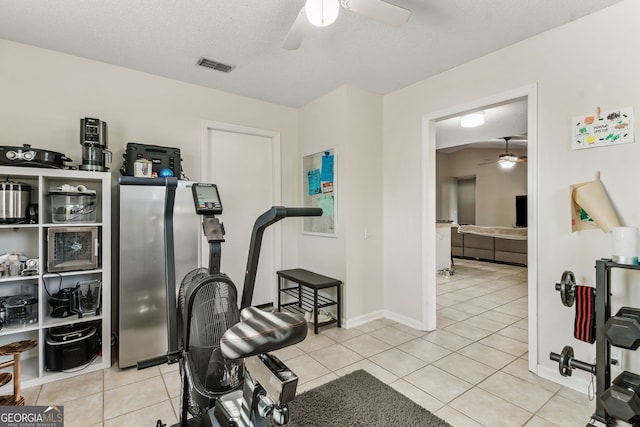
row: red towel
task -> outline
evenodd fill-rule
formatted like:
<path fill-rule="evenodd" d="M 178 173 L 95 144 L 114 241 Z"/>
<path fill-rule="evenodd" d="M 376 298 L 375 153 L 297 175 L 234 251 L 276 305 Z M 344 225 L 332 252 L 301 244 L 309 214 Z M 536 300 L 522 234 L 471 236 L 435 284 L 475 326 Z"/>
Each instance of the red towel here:
<path fill-rule="evenodd" d="M 574 328 L 574 336 L 576 339 L 591 343 L 595 342 L 595 291 L 594 287 L 575 285 L 576 308 L 576 312 Z"/>

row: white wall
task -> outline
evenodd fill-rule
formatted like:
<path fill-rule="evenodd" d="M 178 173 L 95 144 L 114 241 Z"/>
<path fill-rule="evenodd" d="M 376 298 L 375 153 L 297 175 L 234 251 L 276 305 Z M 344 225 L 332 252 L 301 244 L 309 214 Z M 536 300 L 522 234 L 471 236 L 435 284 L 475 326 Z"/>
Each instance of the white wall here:
<path fill-rule="evenodd" d="M 212 120 L 274 130 L 282 133 L 282 143 L 291 159 L 296 158 L 297 110 L 289 108 L 90 60 L 0 39 L 0 87 L 2 95 L 0 99 L 0 144 L 7 145 L 31 144 L 35 147 L 63 152 L 74 160 L 73 165 L 80 164 L 82 159 L 79 141 L 80 118 L 96 116 L 109 124 L 109 148 L 114 154 L 113 173 L 121 166 L 122 153 L 128 141 L 182 148 L 185 171 L 190 178 L 198 178 L 200 174 L 199 148 L 201 136 L 201 119 Z M 289 189 L 286 199 L 299 196 Z"/>
<path fill-rule="evenodd" d="M 304 268 L 344 280 L 344 302 L 343 317 L 347 319 L 347 325 L 352 326 L 363 321 L 371 315 L 379 315 L 384 307 L 382 279 L 382 208 L 381 204 L 382 166 L 381 152 L 382 144 L 382 97 L 350 86 L 344 86 L 300 108 L 299 143 L 301 157 L 330 148 L 335 148 L 337 171 L 337 237 L 324 237 L 305 235 L 300 236 L 299 267 Z M 368 235 L 365 239 L 365 228 Z"/>
<path fill-rule="evenodd" d="M 422 115 L 471 102 L 535 83 L 538 88 L 538 202 L 536 208 L 539 220 L 538 227 L 538 328 L 539 334 L 538 357 L 542 373 L 558 379 L 557 364 L 548 360 L 549 351 L 559 352 L 565 344 L 573 345 L 578 359 L 591 361 L 595 354 L 594 346 L 573 340 L 573 310 L 562 306 L 554 286 L 564 270 L 573 270 L 580 284 L 594 284 L 594 261 L 611 255 L 611 237 L 599 231 L 570 232 L 569 184 L 593 179 L 596 170 L 600 170 L 602 180 L 624 224 L 640 226 L 640 202 L 637 197 L 637 164 L 640 154 L 640 143 L 576 151 L 571 150 L 571 117 L 594 112 L 598 106 L 605 110 L 631 106 L 640 106 L 640 86 L 636 83 L 640 72 L 640 59 L 633 53 L 639 50 L 640 30 L 636 17 L 640 15 L 640 2 L 628 0 L 594 14 L 478 59 L 384 97 L 383 163 L 384 177 L 384 253 L 386 308 L 420 320 L 420 275 L 421 119 Z M 618 275 L 624 278 L 613 285 L 614 312 L 620 304 L 640 306 L 640 278 L 636 275 Z M 574 371 L 573 381 L 583 385 L 589 380 L 586 373 Z"/>
<path fill-rule="evenodd" d="M 382 264 L 382 175 L 382 97 L 353 87 L 343 87 L 298 110 L 56 52 L 0 39 L 0 145 L 19 146 L 23 144 L 64 153 L 73 159 L 72 165 L 80 165 L 82 152 L 79 142 L 79 120 L 84 117 L 97 117 L 109 124 L 109 148 L 113 153 L 112 173 L 117 179 L 127 141 L 181 148 L 185 174 L 196 181 L 200 178 L 200 160 L 201 126 L 203 120 L 227 123 L 281 132 L 282 203 L 287 206 L 299 206 L 301 202 L 301 156 L 336 146 L 338 193 L 338 238 L 324 238 L 300 235 L 301 221 L 283 222 L 283 268 L 304 267 L 343 279 L 345 283 L 345 318 L 352 318 L 383 310 Z M 247 177 L 247 185 L 252 185 L 252 177 Z M 370 237 L 365 239 L 365 227 Z"/>
<path fill-rule="evenodd" d="M 301 158 L 307 155 L 323 151 L 329 148 L 335 148 L 336 182 L 334 189 L 336 193 L 337 203 L 335 211 L 337 223 L 336 232 L 337 237 L 331 237 L 304 235 L 299 236 L 299 267 L 344 280 L 346 273 L 346 254 L 344 208 L 342 200 L 343 166 L 342 149 L 347 140 L 347 122 L 346 87 L 342 87 L 306 105 L 299 110 L 299 151 L 300 157 L 297 161 L 299 173 L 296 181 L 301 181 L 303 177 Z M 298 191 L 302 191 L 302 184 Z"/>
<path fill-rule="evenodd" d="M 292 206 L 299 205 L 297 133 L 298 110 L 98 62 L 0 39 L 0 141 L 0 145 L 17 146 L 30 143 L 33 147 L 61 152 L 74 159 L 73 166 L 81 163 L 82 153 L 79 141 L 80 118 L 93 117 L 107 121 L 109 128 L 109 149 L 113 151 L 112 173 L 117 179 L 122 161 L 122 154 L 128 141 L 180 148 L 186 175 L 193 180 L 200 180 L 200 159 L 201 125 L 203 120 L 222 122 L 281 132 L 282 204 Z M 283 257 L 289 264 L 296 264 L 298 221 L 289 221 L 283 224 Z M 247 185 L 251 185 L 254 177 L 247 177 Z M 233 278 L 241 284 L 242 278 Z"/>
<path fill-rule="evenodd" d="M 512 169 L 503 169 L 495 161 L 504 150 L 476 149 L 470 147 L 449 154 L 443 153 L 436 153 L 436 188 L 443 198 L 442 186 L 449 185 L 447 178 L 476 176 L 476 219 L 475 224 L 489 226 L 514 226 L 516 221 L 515 196 L 527 194 L 527 163 L 517 163 Z M 441 205 L 444 201 L 441 197 L 438 211 L 445 215 L 447 206 Z M 527 155 L 524 151 L 510 150 L 516 156 Z M 451 215 L 442 217 L 448 219 Z"/>
<path fill-rule="evenodd" d="M 382 251 L 383 238 L 382 229 L 382 96 L 347 86 L 348 124 L 348 136 L 340 171 L 345 177 L 345 193 L 341 193 L 345 204 L 347 271 L 345 290 L 346 302 L 346 314 L 349 320 L 349 325 L 365 320 L 366 316 L 384 308 L 383 266 Z"/>

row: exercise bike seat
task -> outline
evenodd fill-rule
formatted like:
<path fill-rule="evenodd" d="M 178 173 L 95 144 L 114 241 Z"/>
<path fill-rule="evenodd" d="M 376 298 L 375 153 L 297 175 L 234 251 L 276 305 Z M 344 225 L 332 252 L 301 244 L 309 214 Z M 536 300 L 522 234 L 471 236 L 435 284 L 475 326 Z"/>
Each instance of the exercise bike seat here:
<path fill-rule="evenodd" d="M 267 312 L 254 307 L 247 307 L 240 312 L 240 321 L 227 330 L 220 339 L 220 348 L 224 356 L 228 359 L 235 360 L 273 351 L 298 343 L 305 339 L 308 331 L 306 319 L 284 312 Z"/>

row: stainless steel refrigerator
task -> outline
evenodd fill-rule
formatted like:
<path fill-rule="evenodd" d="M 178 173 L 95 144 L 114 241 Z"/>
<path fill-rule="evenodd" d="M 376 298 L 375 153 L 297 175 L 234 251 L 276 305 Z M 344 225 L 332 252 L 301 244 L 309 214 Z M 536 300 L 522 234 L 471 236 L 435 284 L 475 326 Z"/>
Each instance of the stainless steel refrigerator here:
<path fill-rule="evenodd" d="M 198 250 L 201 231 L 200 218 L 196 215 L 191 192 L 191 182 L 178 180 L 174 178 L 147 178 L 119 177 L 120 228 L 119 235 L 119 267 L 118 362 L 120 368 L 132 366 L 143 360 L 165 355 L 168 349 L 167 326 L 167 282 L 173 277 L 176 292 L 185 274 L 198 266 Z M 172 252 L 165 235 L 172 227 L 174 244 Z M 170 199 L 175 190 L 175 199 L 172 206 Z"/>

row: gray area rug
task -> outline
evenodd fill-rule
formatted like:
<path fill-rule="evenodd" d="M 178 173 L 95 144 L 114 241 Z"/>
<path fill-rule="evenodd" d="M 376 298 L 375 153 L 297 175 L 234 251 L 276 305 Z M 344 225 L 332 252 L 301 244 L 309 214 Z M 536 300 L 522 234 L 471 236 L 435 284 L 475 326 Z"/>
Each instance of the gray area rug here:
<path fill-rule="evenodd" d="M 452 427 L 448 424 L 400 393 L 363 370 L 359 370 L 296 396 L 295 400 L 289 404 L 291 417 L 287 427 L 322 427 L 345 426 L 379 427 L 400 426 Z"/>

